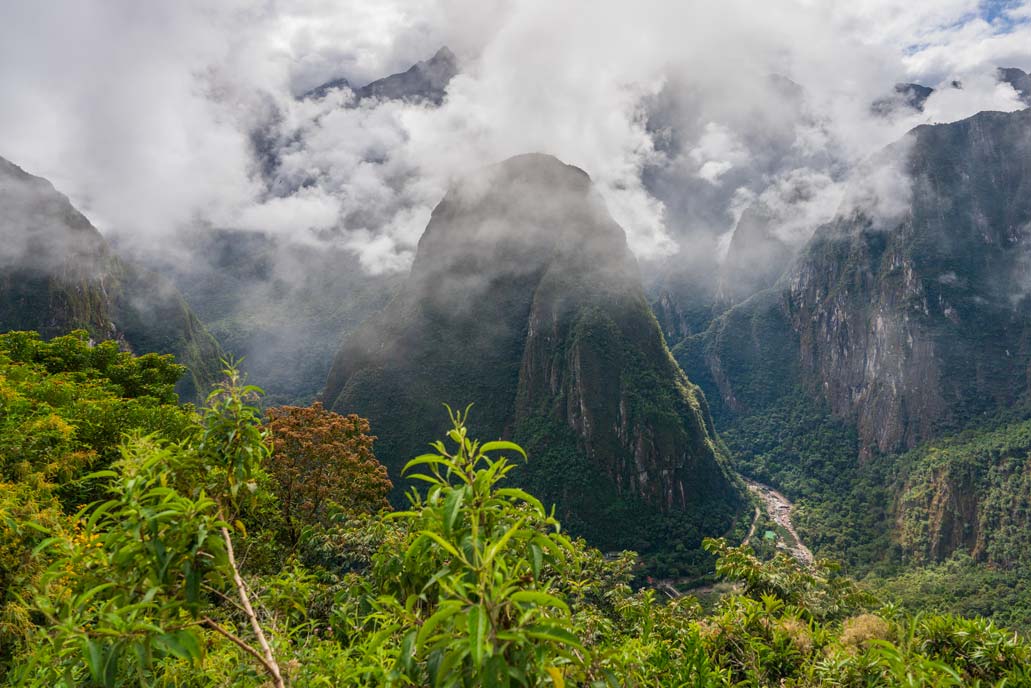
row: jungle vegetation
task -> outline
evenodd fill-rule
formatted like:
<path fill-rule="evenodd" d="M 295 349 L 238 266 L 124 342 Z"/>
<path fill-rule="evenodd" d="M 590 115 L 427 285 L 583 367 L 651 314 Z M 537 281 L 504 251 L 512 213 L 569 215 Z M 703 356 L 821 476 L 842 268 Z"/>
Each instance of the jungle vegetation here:
<path fill-rule="evenodd" d="M 231 364 L 202 408 L 179 404 L 173 387 L 183 371 L 169 356 L 131 356 L 110 342 L 92 345 L 84 332 L 45 341 L 32 332 L 0 334 L 0 682 L 13 686 L 704 686 L 1031 686 L 1031 643 L 983 618 L 908 612 L 873 596 L 827 560 L 805 568 L 783 553 L 758 553 L 717 538 L 704 541 L 728 592 L 706 610 L 691 596 L 660 592 L 640 579 L 641 562 L 635 553 L 605 554 L 566 533 L 552 507 L 514 485 L 510 477 L 535 458 L 513 442 L 474 440 L 475 409 L 447 410 L 451 429 L 405 466 L 407 507 L 391 511 L 386 496 L 392 485 L 374 455 L 374 429 L 357 416 L 339 416 L 316 406 L 260 409 L 260 390 L 247 384 Z"/>

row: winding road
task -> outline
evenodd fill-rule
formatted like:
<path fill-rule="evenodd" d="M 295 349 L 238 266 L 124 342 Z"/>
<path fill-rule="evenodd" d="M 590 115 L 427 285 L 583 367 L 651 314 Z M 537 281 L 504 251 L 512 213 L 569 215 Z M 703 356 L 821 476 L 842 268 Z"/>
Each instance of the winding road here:
<path fill-rule="evenodd" d="M 769 486 L 749 479 L 744 479 L 749 490 L 758 497 L 763 508 L 769 517 L 773 521 L 789 535 L 790 539 L 778 543 L 778 547 L 782 548 L 796 558 L 802 565 L 811 566 L 814 562 L 814 557 L 811 551 L 802 541 L 794 527 L 791 518 L 793 504 L 781 493 Z M 760 514 L 760 509 L 757 505 L 755 516 L 748 534 L 742 544 L 747 544 L 755 533 Z"/>

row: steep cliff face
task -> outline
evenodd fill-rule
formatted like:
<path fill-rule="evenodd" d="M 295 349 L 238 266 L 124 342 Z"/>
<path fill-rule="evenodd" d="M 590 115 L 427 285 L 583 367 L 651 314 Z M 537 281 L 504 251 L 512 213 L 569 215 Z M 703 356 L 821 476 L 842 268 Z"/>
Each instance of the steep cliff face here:
<path fill-rule="evenodd" d="M 1031 246 L 1031 110 L 1012 113 L 985 112 L 958 123 L 917 128 L 907 137 L 904 166 L 913 188 L 899 220 L 885 227 L 858 210 L 820 229 L 785 288 L 785 306 L 799 337 L 802 363 L 813 388 L 822 390 L 835 413 L 854 419 L 866 445 L 884 452 L 910 447 L 944 429 L 962 426 L 973 417 L 1012 403 L 1028 391 L 1029 338 L 1031 319 L 1026 278 Z"/>
<path fill-rule="evenodd" d="M 790 270 L 772 289 L 749 299 L 719 318 L 704 335 L 696 336 L 678 349 L 678 358 L 687 371 L 704 384 L 707 378 L 694 372 L 702 365 L 726 404 L 733 412 L 755 412 L 777 395 L 801 386 L 826 401 L 833 413 L 856 424 L 864 454 L 896 452 L 976 421 L 1027 396 L 1031 355 L 1031 110 L 1011 113 L 986 112 L 953 124 L 919 127 L 882 155 L 879 161 L 900 167 L 897 183 L 879 194 L 890 196 L 891 213 L 875 213 L 857 204 L 817 231 Z M 796 361 L 769 378 L 773 391 L 758 384 L 755 361 Z M 766 324 L 770 336 L 755 337 L 754 324 Z"/>
<path fill-rule="evenodd" d="M 537 285 L 528 318 L 528 327 L 520 369 L 515 416 L 517 424 L 536 418 L 553 418 L 573 432 L 589 465 L 605 472 L 620 495 L 639 497 L 664 510 L 689 510 L 715 496 L 734 498 L 721 471 L 713 469 L 715 433 L 710 424 L 703 396 L 672 360 L 631 268 L 609 275 L 594 275 L 590 259 L 577 274 L 564 264 L 552 265 Z"/>
<path fill-rule="evenodd" d="M 797 248 L 780 239 L 771 231 L 778 221 L 774 214 L 763 202 L 755 202 L 744 210 L 735 227 L 726 255 L 720 268 L 719 281 L 719 299 L 722 303 L 731 305 L 740 302 L 749 296 L 772 286 L 789 266 Z"/>
<path fill-rule="evenodd" d="M 116 338 L 119 334 L 114 325 L 107 290 L 111 284 L 107 276 L 113 259 L 103 238 L 81 214 L 45 180 L 28 174 L 10 162 L 0 158 L 0 279 L 3 297 L 0 301 L 0 327 L 6 330 L 18 328 L 39 330 L 46 337 L 66 332 L 68 323 L 77 323 L 99 338 Z"/>
<path fill-rule="evenodd" d="M 116 257 L 101 234 L 47 180 L 31 175 L 0 157 L 0 330 L 38 330 L 45 338 L 65 334 L 74 329 L 85 329 L 96 339 L 115 339 L 125 348 L 140 353 L 173 353 L 190 371 L 176 388 L 185 399 L 196 400 L 219 375 L 220 348 L 169 283 Z"/>
<path fill-rule="evenodd" d="M 453 188 L 436 208 L 420 244 L 410 278 L 392 304 L 343 343 L 323 395 L 335 410 L 367 414 L 379 438 L 378 455 L 393 472 L 441 431 L 441 402 L 462 405 L 474 401 L 473 429 L 479 437 L 511 436 L 527 445 L 532 457 L 522 476 L 556 502 L 568 520 L 605 547 L 659 548 L 653 533 L 634 532 L 619 518 L 649 518 L 666 513 L 712 533 L 727 528 L 741 497 L 722 463 L 702 395 L 673 362 L 642 291 L 636 265 L 621 228 L 611 219 L 584 172 L 548 156 L 526 154 L 482 171 Z"/>

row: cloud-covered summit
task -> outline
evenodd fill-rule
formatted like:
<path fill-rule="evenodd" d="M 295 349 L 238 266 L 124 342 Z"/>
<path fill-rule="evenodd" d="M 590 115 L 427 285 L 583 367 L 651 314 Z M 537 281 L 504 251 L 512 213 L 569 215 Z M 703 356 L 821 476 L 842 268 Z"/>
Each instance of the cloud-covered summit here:
<path fill-rule="evenodd" d="M 806 213 L 826 213 L 853 165 L 917 124 L 955 120 L 984 109 L 1010 110 L 1025 106 L 1012 86 L 996 80 L 996 67 L 1031 69 L 1031 3 L 954 0 L 930 4 L 885 0 L 814 3 L 796 0 L 767 7 L 737 0 L 714 7 L 647 0 L 639 3 L 439 0 L 316 0 L 149 3 L 113 1 L 8 4 L 0 32 L 0 154 L 54 181 L 105 232 L 163 247 L 184 228 L 227 227 L 280 234 L 298 242 L 330 242 L 353 251 L 369 272 L 406 270 L 429 213 L 454 176 L 532 149 L 546 151 L 588 170 L 640 259 L 711 250 L 756 198 L 770 206 L 791 197 L 806 198 Z M 461 72 L 438 82 L 429 98 L 364 97 L 349 86 L 401 75 L 444 45 L 451 47 Z M 918 110 L 886 119 L 869 108 L 894 83 L 940 84 L 960 79 L 963 89 L 937 89 Z M 346 80 L 315 98 L 297 98 L 335 80 Z"/>

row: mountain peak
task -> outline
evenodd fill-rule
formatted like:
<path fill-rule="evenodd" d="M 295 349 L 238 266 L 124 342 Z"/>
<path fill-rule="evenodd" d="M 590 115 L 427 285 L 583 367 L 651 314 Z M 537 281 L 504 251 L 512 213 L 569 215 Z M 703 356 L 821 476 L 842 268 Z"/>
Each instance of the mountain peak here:
<path fill-rule="evenodd" d="M 446 46 L 443 46 L 426 62 L 431 63 L 435 63 L 439 64 L 446 63 L 453 65 L 457 65 L 457 59 L 454 53 Z"/>
<path fill-rule="evenodd" d="M 431 220 L 420 242 L 412 271 L 412 279 L 426 295 L 438 295 L 446 302 L 459 292 L 469 295 L 472 286 L 467 284 L 470 264 L 478 270 L 488 267 L 498 274 L 521 274 L 545 269 L 554 262 L 591 260 L 595 271 L 606 269 L 612 273 L 636 274 L 636 263 L 628 248 L 624 231 L 610 216 L 601 198 L 594 190 L 587 173 L 548 154 L 530 153 L 515 156 L 477 170 L 457 180 L 433 212 Z"/>
<path fill-rule="evenodd" d="M 447 85 L 458 72 L 458 63 L 455 55 L 448 47 L 443 46 L 429 59 L 418 62 L 406 70 L 371 82 L 359 88 L 354 88 L 345 77 L 329 81 L 305 93 L 302 98 L 322 98 L 334 89 L 347 88 L 354 92 L 354 105 L 366 99 L 399 100 L 417 103 L 424 102 L 439 106 L 443 101 Z"/>
<path fill-rule="evenodd" d="M 480 169 L 460 179 L 452 190 L 461 193 L 467 193 L 471 188 L 485 188 L 484 182 L 497 189 L 514 184 L 524 186 L 540 187 L 541 190 L 563 191 L 584 194 L 589 192 L 591 187 L 591 177 L 582 169 L 564 162 L 552 154 L 534 152 L 516 155 Z"/>
<path fill-rule="evenodd" d="M 605 549 L 656 547 L 643 534 L 650 518 L 701 528 L 701 514 L 718 514 L 713 522 L 725 528 L 741 501 L 719 454 L 703 398 L 672 359 L 643 293 L 638 269 L 621 227 L 611 218 L 585 172 L 548 154 L 518 155 L 458 179 L 435 210 L 419 244 L 409 279 L 392 303 L 344 341 L 323 392 L 327 407 L 368 417 L 379 437 L 377 455 L 394 471 L 440 430 L 440 402 L 462 406 L 475 401 L 474 425 L 482 438 L 510 437 L 524 444 L 533 458 L 521 471 L 525 485 L 539 489 L 545 500 L 557 502 L 564 522 Z"/>
<path fill-rule="evenodd" d="M 1008 83 L 1018 94 L 1024 103 L 1031 106 L 1031 74 L 1025 72 L 1021 69 L 1013 67 L 1002 67 L 997 70 L 997 77 L 1000 82 Z"/>

